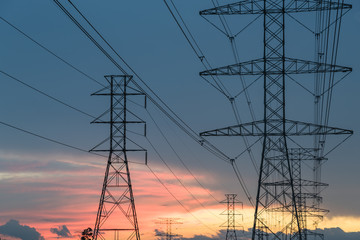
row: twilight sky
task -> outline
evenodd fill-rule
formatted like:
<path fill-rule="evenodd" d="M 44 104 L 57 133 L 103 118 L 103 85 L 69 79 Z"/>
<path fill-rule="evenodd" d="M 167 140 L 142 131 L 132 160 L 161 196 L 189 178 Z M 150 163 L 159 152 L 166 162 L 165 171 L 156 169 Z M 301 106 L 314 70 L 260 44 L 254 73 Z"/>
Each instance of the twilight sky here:
<path fill-rule="evenodd" d="M 83 229 L 94 225 L 106 161 L 100 157 L 61 146 L 0 125 L 0 238 L 4 230 L 18 227 L 26 231 L 34 231 L 19 225 L 34 227 L 45 239 L 75 236 Z M 74 2 L 126 60 L 143 78 L 152 89 L 190 126 L 197 132 L 236 124 L 229 102 L 217 91 L 200 78 L 198 73 L 204 69 L 171 17 L 162 0 L 154 1 L 139 0 L 79 1 Z M 225 193 L 237 193 L 239 200 L 244 201 L 244 220 L 238 222 L 246 229 L 251 226 L 253 210 L 249 205 L 230 165 L 218 159 L 193 141 L 156 109 L 153 105 L 149 104 L 148 113 L 134 105 L 134 110 L 146 119 L 148 126 L 148 137 L 160 154 L 161 158 L 144 139 L 136 139 L 149 151 L 148 164 L 167 187 L 183 204 L 188 212 L 167 192 L 144 164 L 130 164 L 140 229 L 143 239 L 154 239 L 155 228 L 162 231 L 166 228 L 155 223 L 158 218 L 177 217 L 184 223 L 174 230 L 188 239 L 200 234 L 215 238 L 221 236 L 220 226 L 226 219 L 219 215 L 226 207 L 217 202 L 223 200 Z M 58 55 L 98 81 L 105 83 L 103 76 L 120 73 L 68 19 L 52 1 L 2 0 L 0 10 L 1 51 L 0 70 L 95 117 L 100 114 L 108 107 L 106 98 L 89 96 L 101 87 L 65 64 L 10 27 L 3 19 L 11 23 Z M 324 207 L 331 210 L 319 228 L 340 228 L 346 232 L 360 232 L 360 209 L 358 205 L 360 194 L 358 189 L 360 164 L 358 157 L 360 122 L 359 104 L 360 54 L 360 5 L 358 1 L 348 0 L 354 7 L 344 18 L 338 60 L 339 65 L 353 67 L 353 73 L 337 86 L 334 92 L 334 98 L 329 125 L 354 130 L 354 136 L 328 156 L 329 160 L 323 167 L 323 181 L 331 185 L 324 192 Z M 0 72 L 0 121 L 13 125 L 88 151 L 108 135 L 107 127 L 90 124 L 92 118 L 81 114 L 28 88 Z M 207 58 L 214 67 L 234 63 L 228 39 L 198 15 L 198 11 L 212 6 L 210 0 L 174 0 Z M 313 37 L 307 30 L 289 19 L 286 31 L 289 42 L 287 47 L 290 56 L 313 60 Z M 287 111 L 292 118 L 311 121 L 313 112 L 311 95 L 289 82 L 287 96 Z M 241 62 L 261 57 L 261 20 L 258 20 L 236 38 Z M 247 155 L 242 155 L 237 162 L 253 198 L 256 190 L 256 174 Z M 246 148 L 240 138 L 221 138 L 210 140 L 230 156 L 234 157 Z M 249 89 L 257 119 L 261 119 L 262 105 L 261 79 Z M 254 19 L 249 17 L 228 19 L 235 33 Z M 245 98 L 242 94 L 237 100 L 243 122 L 251 121 L 245 103 Z M 223 79 L 234 94 L 242 89 L 238 79 L 225 79 Z M 314 19 L 301 14 L 300 19 L 310 26 Z M 344 138 L 330 138 L 328 150 Z M 253 150 L 257 162 L 261 147 L 258 143 Z M 162 137 L 151 117 L 161 129 L 172 146 Z M 302 83 L 309 88 L 313 87 L 311 78 Z M 165 161 L 174 173 L 170 172 L 160 158 Z M 144 159 L 136 158 L 134 162 L 143 163 Z M 180 160 L 184 162 L 191 172 L 184 168 Z M 175 176 L 179 178 L 185 189 Z"/>

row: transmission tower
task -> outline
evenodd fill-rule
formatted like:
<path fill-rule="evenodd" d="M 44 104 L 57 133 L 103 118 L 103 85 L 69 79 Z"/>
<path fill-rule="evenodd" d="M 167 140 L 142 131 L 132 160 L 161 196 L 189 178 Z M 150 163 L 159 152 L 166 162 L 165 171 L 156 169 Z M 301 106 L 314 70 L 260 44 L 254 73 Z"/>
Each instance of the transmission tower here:
<path fill-rule="evenodd" d="M 172 225 L 176 225 L 181 224 L 183 223 L 178 221 L 180 219 L 176 218 L 161 218 L 155 223 L 160 224 L 166 225 L 166 229 L 167 229 L 165 234 L 157 235 L 158 236 L 165 237 L 166 240 L 170 240 L 176 237 L 181 237 L 181 235 L 175 234 L 173 234 L 172 229 Z"/>
<path fill-rule="evenodd" d="M 145 134 L 145 122 L 128 109 L 128 98 L 138 96 L 143 96 L 144 94 L 132 85 L 132 76 L 126 75 L 110 75 L 105 77 L 109 85 L 91 95 L 110 96 L 110 108 L 93 121 L 92 123 L 108 124 L 110 127 L 110 136 L 89 151 L 96 152 L 108 152 L 108 158 L 102 190 L 94 230 L 94 240 L 101 239 L 99 240 L 112 239 L 116 240 L 123 239 L 140 239 L 139 229 L 129 168 L 129 154 L 137 152 L 144 152 L 146 157 L 146 150 L 141 147 L 128 137 L 128 129 L 130 125 L 134 125 L 144 127 Z"/>
<path fill-rule="evenodd" d="M 236 223 L 236 219 L 235 216 L 238 215 L 242 215 L 236 213 L 235 206 L 238 203 L 243 203 L 236 199 L 237 195 L 238 194 L 225 194 L 226 198 L 227 199 L 221 202 L 227 204 L 227 210 L 222 213 L 221 215 L 226 215 L 227 217 L 227 222 L 220 226 L 224 227 L 226 224 L 227 229 L 226 238 L 226 240 L 237 240 L 236 231 L 236 227 L 238 227 Z"/>
<path fill-rule="evenodd" d="M 318 51 L 319 57 L 313 61 L 291 58 L 286 55 L 285 46 L 286 41 L 285 26 L 288 15 L 292 14 L 309 12 L 318 14 L 325 11 L 329 14 L 335 10 L 336 22 L 327 21 L 317 33 L 316 38 L 333 26 L 340 28 L 338 21 L 343 15 L 345 10 L 351 9 L 351 5 L 345 4 L 341 1 L 323 0 L 244 0 L 239 2 L 216 7 L 201 11 L 199 15 L 262 15 L 263 23 L 263 54 L 262 58 L 208 70 L 200 73 L 201 77 L 212 76 L 263 76 L 264 100 L 264 114 L 262 120 L 237 125 L 204 132 L 199 135 L 204 136 L 247 136 L 262 137 L 263 141 L 253 226 L 252 239 L 308 239 L 309 235 L 318 236 L 308 231 L 306 222 L 308 217 L 321 216 L 327 211 L 319 208 L 321 188 L 327 185 L 320 182 L 318 167 L 324 159 L 323 143 L 328 135 L 351 135 L 353 131 L 328 126 L 328 117 L 324 117 L 325 121 L 317 121 L 310 123 L 288 119 L 285 112 L 286 98 L 286 83 L 294 75 L 311 74 L 321 76 L 322 80 L 330 81 L 329 85 L 318 90 L 315 97 L 319 101 L 324 98 L 324 94 L 332 90 L 334 86 L 334 73 L 351 73 L 351 68 L 336 65 L 337 44 L 334 40 L 332 53 L 325 49 Z M 295 143 L 292 138 L 296 136 L 316 136 L 316 147 L 303 147 L 296 143 L 296 149 L 289 146 Z M 304 179 L 302 172 L 302 162 L 309 160 L 314 162 L 315 179 Z M 338 39 L 339 29 L 334 32 L 334 39 Z M 314 188 L 313 192 L 305 191 L 305 187 Z M 313 199 L 314 203 L 309 204 L 307 199 Z M 323 57 L 328 55 L 333 57 Z"/>

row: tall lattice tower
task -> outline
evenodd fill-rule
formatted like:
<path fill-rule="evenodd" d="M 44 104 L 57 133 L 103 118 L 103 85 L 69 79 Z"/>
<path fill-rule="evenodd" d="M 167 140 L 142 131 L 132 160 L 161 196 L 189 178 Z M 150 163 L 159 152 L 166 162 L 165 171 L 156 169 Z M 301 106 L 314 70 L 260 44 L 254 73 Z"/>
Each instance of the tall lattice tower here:
<path fill-rule="evenodd" d="M 132 125 L 141 125 L 144 129 L 141 133 L 145 133 L 145 123 L 144 121 L 128 109 L 128 105 L 129 97 L 144 96 L 144 94 L 132 85 L 132 76 L 124 75 L 112 75 L 104 77 L 109 85 L 91 95 L 104 96 L 110 96 L 110 108 L 91 123 L 97 123 L 108 124 L 110 128 L 110 135 L 103 141 L 91 150 L 93 152 L 108 152 L 108 158 L 102 190 L 94 230 L 94 239 L 112 239 L 116 240 L 123 239 L 140 239 L 139 229 L 129 168 L 129 154 L 137 152 L 144 152 L 146 156 L 146 150 L 141 147 L 128 137 L 128 128 Z"/>
<path fill-rule="evenodd" d="M 180 222 L 178 218 L 161 218 L 157 221 L 156 222 L 157 224 L 166 225 L 166 230 L 165 234 L 158 234 L 155 236 L 165 237 L 165 240 L 168 240 L 175 239 L 183 236 L 175 233 L 174 235 L 172 227 L 174 225 L 182 224 L 182 222 Z"/>
<path fill-rule="evenodd" d="M 227 217 L 227 222 L 220 226 L 222 227 L 226 226 L 227 227 L 226 240 L 237 240 L 236 231 L 236 227 L 239 227 L 236 223 L 236 215 L 242 215 L 237 213 L 236 214 L 235 206 L 236 208 L 236 204 L 243 204 L 237 198 L 236 200 L 237 194 L 225 194 L 226 198 L 227 199 L 223 201 L 220 203 L 225 203 L 227 206 L 227 210 L 222 213 L 221 215 L 226 215 Z"/>
<path fill-rule="evenodd" d="M 323 237 L 309 230 L 307 224 L 307 218 L 314 217 L 320 219 L 327 211 L 319 207 L 321 200 L 319 194 L 326 185 L 320 181 L 320 166 L 325 159 L 324 148 L 326 136 L 343 134 L 352 135 L 353 131 L 328 126 L 329 105 L 331 101 L 329 94 L 336 84 L 335 73 L 345 74 L 351 72 L 351 68 L 336 65 L 337 48 L 341 24 L 339 21 L 347 10 L 351 9 L 351 5 L 338 0 L 245 0 L 238 2 L 216 7 L 201 11 L 199 15 L 262 15 L 263 25 L 263 54 L 262 58 L 234 64 L 201 72 L 200 76 L 263 76 L 264 104 L 263 120 L 202 132 L 201 136 L 247 136 L 262 137 L 263 141 L 255 209 L 252 239 L 306 239 Z M 314 61 L 305 60 L 288 57 L 286 53 L 286 36 L 285 31 L 286 19 L 290 14 L 307 13 L 316 13 L 318 21 L 322 22 L 314 33 L 317 40 L 316 57 Z M 315 76 L 315 111 L 323 117 L 316 116 L 314 123 L 310 123 L 288 119 L 285 111 L 286 99 L 286 84 L 295 75 Z M 302 171 L 302 161 L 314 161 L 314 179 L 306 179 Z M 301 146 L 311 141 L 303 141 L 299 143 L 293 140 L 293 136 L 315 136 L 315 146 Z M 329 33 L 330 26 L 336 28 L 333 33 Z M 332 45 L 332 49 L 328 49 L 328 44 Z"/>

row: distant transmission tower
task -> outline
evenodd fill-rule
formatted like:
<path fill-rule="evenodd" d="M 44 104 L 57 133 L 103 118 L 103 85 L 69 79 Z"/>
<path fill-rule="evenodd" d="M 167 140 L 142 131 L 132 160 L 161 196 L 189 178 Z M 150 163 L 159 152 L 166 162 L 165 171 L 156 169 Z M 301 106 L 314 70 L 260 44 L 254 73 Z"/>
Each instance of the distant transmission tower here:
<path fill-rule="evenodd" d="M 180 219 L 176 218 L 161 218 L 157 221 L 156 222 L 157 224 L 161 224 L 166 225 L 166 229 L 167 229 L 165 234 L 163 235 L 156 235 L 158 236 L 165 237 L 165 240 L 170 240 L 176 237 L 180 237 L 183 235 L 173 234 L 172 229 L 172 225 L 182 224 L 182 222 L 177 221 Z"/>
<path fill-rule="evenodd" d="M 308 217 L 322 217 L 325 210 L 319 208 L 321 188 L 327 185 L 320 182 L 319 173 L 319 166 L 325 158 L 324 148 L 326 135 L 351 135 L 353 131 L 328 126 L 329 112 L 329 106 L 331 102 L 331 93 L 335 85 L 334 74 L 339 73 L 345 74 L 351 72 L 351 68 L 336 65 L 337 50 L 342 17 L 346 10 L 351 9 L 351 5 L 335 0 L 245 0 L 238 2 L 216 7 L 202 11 L 199 15 L 244 15 L 249 14 L 262 15 L 263 23 L 263 57 L 258 59 L 200 72 L 200 76 L 263 76 L 264 98 L 264 114 L 262 120 L 203 132 L 200 136 L 255 136 L 263 138 L 263 144 L 257 191 L 252 239 L 307 239 L 311 236 L 316 239 L 318 235 L 307 230 L 306 222 Z M 305 12 L 327 13 L 318 18 L 322 25 L 315 31 L 318 47 L 316 60 L 310 61 L 287 57 L 285 49 L 286 44 L 285 33 L 286 18 L 292 14 Z M 313 74 L 318 76 L 316 91 L 317 111 L 321 111 L 315 123 L 309 123 L 287 119 L 285 110 L 286 100 L 286 84 L 294 75 Z M 314 170 L 315 179 L 311 180 L 305 179 L 301 172 L 302 161 L 315 161 Z M 317 136 L 315 140 L 315 147 L 303 147 L 292 139 L 296 136 Z M 329 27 L 335 28 L 330 37 Z M 313 192 L 306 190 L 306 188 L 314 188 Z M 296 145 L 296 148 L 290 148 L 289 145 Z M 313 199 L 313 203 L 309 204 L 309 199 Z"/>
<path fill-rule="evenodd" d="M 236 231 L 236 227 L 238 227 L 236 223 L 236 215 L 242 215 L 237 213 L 236 214 L 235 205 L 238 203 L 243 203 L 236 199 L 237 194 L 225 194 L 226 198 L 227 199 L 221 202 L 227 204 L 227 210 L 222 213 L 221 215 L 227 215 L 227 222 L 224 224 L 220 226 L 224 227 L 226 224 L 227 229 L 226 238 L 226 240 L 237 240 Z"/>
<path fill-rule="evenodd" d="M 129 138 L 127 134 L 129 125 L 137 124 L 141 124 L 145 126 L 145 122 L 128 109 L 128 98 L 144 94 L 131 85 L 132 76 L 124 75 L 112 75 L 104 77 L 109 85 L 91 95 L 104 96 L 110 96 L 110 108 L 91 123 L 96 123 L 109 124 L 110 128 L 110 136 L 92 149 L 91 152 L 105 152 L 109 153 L 100 200 L 94 231 L 94 239 L 107 240 L 112 239 L 116 240 L 123 239 L 140 239 L 139 229 L 129 168 L 129 154 L 132 152 L 147 152 L 142 148 Z"/>

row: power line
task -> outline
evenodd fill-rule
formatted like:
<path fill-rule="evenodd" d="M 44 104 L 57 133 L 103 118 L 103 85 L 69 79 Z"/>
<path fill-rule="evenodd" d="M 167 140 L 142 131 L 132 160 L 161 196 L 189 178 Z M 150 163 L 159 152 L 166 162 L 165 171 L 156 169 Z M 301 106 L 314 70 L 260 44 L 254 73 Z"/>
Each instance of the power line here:
<path fill-rule="evenodd" d="M 88 38 L 92 41 L 101 52 L 118 68 L 122 73 L 126 75 L 127 74 L 125 70 L 118 64 L 104 48 L 94 39 L 91 35 L 72 15 L 58 0 L 53 0 L 57 5 L 71 20 L 87 37 Z"/>
<path fill-rule="evenodd" d="M 159 103 L 133 79 L 135 86 L 145 93 L 149 100 L 158 108 L 172 121 L 183 131 L 196 142 L 202 146 L 210 152 L 219 158 L 225 160 L 229 161 L 230 158 L 225 154 L 205 139 L 202 137 L 198 137 L 197 133 L 191 128 L 170 108 L 145 82 L 131 67 L 115 50 L 109 43 L 108 41 L 104 41 L 111 49 L 120 59 L 134 74 L 141 82 L 155 97 L 160 103 Z M 58 0 L 53 0 L 57 5 L 84 34 L 92 41 L 117 68 L 124 73 L 126 72 L 110 55 L 85 29 L 66 9 Z M 91 26 L 102 39 L 106 39 L 95 28 L 92 24 Z M 86 17 L 83 14 L 80 15 L 84 18 Z M 89 22 L 86 18 L 85 21 Z M 70 4 L 72 2 L 69 0 Z"/>
<path fill-rule="evenodd" d="M 211 66 L 203 52 L 187 26 L 187 25 L 180 14 L 172 0 L 171 1 L 172 5 L 180 18 L 180 19 L 190 36 L 190 38 L 187 35 L 184 29 L 176 17 L 174 13 L 166 1 L 167 0 L 163 1 L 173 18 L 176 23 L 180 29 L 190 46 L 193 50 L 196 55 L 206 69 L 212 68 L 211 67 Z M 215 82 L 216 86 L 203 77 L 203 79 L 216 89 L 219 91 L 228 98 L 230 97 L 230 93 L 219 79 L 216 80 L 217 77 L 212 77 L 213 81 Z M 190 40 L 191 37 L 192 41 Z M 194 44 L 192 42 L 193 40 Z M 197 48 L 198 50 L 195 49 Z"/>
<path fill-rule="evenodd" d="M 95 119 L 95 117 L 94 116 L 83 111 L 78 108 L 74 107 L 69 104 L 65 103 L 65 102 L 46 93 L 32 86 L 17 78 L 1 70 L 0 69 L 0 73 L 1 73 L 13 80 L 43 95 L 61 104 L 78 112 L 82 114 L 92 118 Z"/>
<path fill-rule="evenodd" d="M 148 112 L 150 117 L 161 135 L 165 140 L 172 150 L 178 159 L 182 164 L 184 167 L 196 181 L 212 198 L 216 200 L 216 199 L 211 193 L 211 192 L 206 189 L 195 176 L 182 159 L 179 155 L 161 130 L 159 126 L 149 112 Z M 147 137 L 146 137 L 151 146 L 157 154 L 158 155 L 160 159 L 170 171 L 178 181 L 184 188 L 193 198 L 195 200 L 205 209 L 211 214 L 217 217 L 218 217 L 211 212 L 205 207 L 203 203 L 200 202 L 198 198 L 194 196 L 176 175 L 172 169 L 170 167 L 165 161 L 163 157 L 161 156 L 159 152 Z"/>
<path fill-rule="evenodd" d="M 82 114 L 92 118 L 92 119 L 96 119 L 97 118 L 85 112 L 66 103 L 30 85 L 12 76 L 1 70 L 0 69 L 0 73 L 1 73 L 14 80 L 35 91 L 51 99 Z M 29 131 L 12 125 L 4 122 L 0 122 L 0 123 L 4 125 L 23 132 L 40 138 L 63 146 L 84 152 L 85 152 L 89 153 L 89 152 L 89 151 L 58 141 Z M 166 163 L 155 148 L 151 143 L 149 139 L 147 138 L 150 144 L 154 149 L 157 153 L 161 159 L 168 168 L 178 180 L 181 184 L 184 189 L 203 207 L 206 209 L 204 205 L 196 198 L 180 180 Z M 201 184 L 200 183 L 197 178 L 193 175 L 189 168 L 185 165 L 187 169 L 196 180 L 199 184 Z M 92 152 L 90 152 L 90 153 L 106 158 L 108 158 L 106 156 Z M 152 119 L 160 131 L 161 131 L 153 118 Z M 179 159 L 184 163 L 182 164 L 186 164 L 181 160 L 183 159 Z M 150 116 L 151 116 L 149 112 L 148 112 Z M 172 145 L 171 148 L 173 149 Z"/>
<path fill-rule="evenodd" d="M 220 202 L 219 200 L 215 198 L 215 197 L 200 181 L 192 172 L 189 168 L 185 163 L 178 153 L 177 153 L 175 149 L 170 142 L 154 119 L 154 117 L 149 113 L 151 112 L 147 111 L 154 123 L 156 127 L 167 143 L 180 161 L 181 163 L 184 167 L 190 174 L 195 180 L 204 190 L 208 192 L 208 193 L 217 203 Z"/>
<path fill-rule="evenodd" d="M 178 26 L 186 39 L 195 53 L 203 64 L 203 59 L 205 56 L 201 50 L 198 44 L 194 38 L 177 8 L 173 1 L 174 0 L 170 0 L 173 6 L 181 21 L 188 33 L 189 33 L 190 37 L 188 37 L 185 31 L 179 22 L 174 13 L 166 1 L 167 0 L 163 0 L 167 8 Z M 239 57 L 236 45 L 233 40 L 232 34 L 229 26 L 225 19 L 222 19 L 220 15 L 220 20 L 223 25 L 225 32 L 222 31 L 225 35 L 229 37 L 231 43 L 232 49 L 236 62 L 239 63 Z M 253 121 L 255 121 L 255 116 L 248 91 L 247 92 L 248 87 L 244 81 L 244 80 L 240 75 L 240 79 L 243 87 L 243 91 L 245 94 L 246 99 Z M 248 153 L 256 173 L 258 174 L 258 170 L 256 164 L 248 139 L 244 135 L 243 139 Z M 239 125 L 241 122 L 240 115 L 235 104 L 235 99 L 229 95 L 225 95 L 229 101 L 233 110 L 234 115 L 237 122 Z M 246 195 L 248 196 L 246 185 L 242 180 L 241 174 L 239 169 L 235 169 L 231 159 L 230 162 L 237 177 L 241 185 L 244 190 Z M 190 40 L 191 37 L 196 46 L 199 50 L 202 56 L 201 58 Z M 247 25 L 244 29 L 240 31 L 237 35 L 239 34 L 257 20 L 259 18 L 255 18 L 255 19 Z M 208 70 L 208 66 L 211 68 L 210 63 L 207 67 L 204 63 L 203 66 Z M 215 2 L 212 0 L 212 3 L 216 6 Z M 241 94 L 239 93 L 235 96 L 237 97 Z M 251 198 L 247 197 L 249 198 L 251 204 Z M 213 26 L 217 28 L 214 24 Z M 218 81 L 221 83 L 221 80 Z"/>
<path fill-rule="evenodd" d="M 1 73 L 13 80 L 45 96 L 59 103 L 76 111 L 93 119 L 96 119 L 96 117 L 68 104 L 63 101 L 48 94 L 34 87 L 15 77 L 1 70 L 0 69 L 0 73 Z M 54 140 L 42 136 L 37 134 L 32 134 L 31 132 L 18 128 L 15 127 L 5 123 L 2 123 L 10 127 L 12 127 L 18 130 L 22 130 L 24 132 L 29 133 L 35 136 L 43 138 L 43 139 L 51 141 L 55 143 L 85 152 L 89 152 L 88 151 Z M 60 59 L 60 58 L 47 48 L 44 47 L 40 44 L 34 40 L 10 23 L 7 21 L 3 19 L 4 21 L 31 40 L 36 43 L 43 48 L 53 55 Z M 170 167 L 164 162 L 165 164 L 178 180 L 186 191 L 188 191 L 191 196 L 203 207 L 206 209 L 203 204 L 199 201 L 177 177 Z M 199 181 L 192 173 L 189 168 L 185 165 L 184 165 L 186 168 L 201 186 L 203 187 L 199 182 Z M 185 164 L 182 160 L 181 158 L 180 161 L 184 164 Z M 169 146 L 175 151 L 171 145 Z M 78 68 L 72 67 L 76 70 Z M 102 155 L 101 155 L 99 156 L 106 157 Z M 102 40 L 106 41 L 105 39 Z M 157 152 L 156 148 L 155 151 Z M 154 118 L 153 121 L 155 121 Z M 162 158 L 161 159 L 164 161 Z M 84 73 L 87 76 L 86 74 Z"/>
<path fill-rule="evenodd" d="M 169 189 L 164 183 L 150 167 L 149 165 L 146 165 L 150 171 L 155 177 L 158 181 L 166 190 L 185 210 L 187 212 L 193 217 L 200 223 L 213 232 L 217 233 L 217 232 L 204 223 L 197 217 L 188 209 L 185 206 Z"/>
<path fill-rule="evenodd" d="M 12 79 L 37 92 L 59 103 L 76 111 L 93 119 L 97 118 L 83 111 L 64 102 L 28 84 L 20 80 L 1 70 L 0 69 L 0 73 L 1 73 Z M 178 180 L 181 184 L 185 190 L 187 190 L 192 197 L 202 206 L 206 209 L 202 203 L 192 194 L 182 182 L 178 179 Z M 180 160 L 183 164 L 185 167 L 199 184 L 206 190 L 203 186 L 181 159 L 176 152 L 175 152 Z M 159 131 L 163 134 L 161 130 L 154 120 L 149 112 L 148 113 L 156 125 Z M 75 149 L 79 150 L 79 148 L 63 143 L 61 143 L 63 145 L 69 147 L 69 146 Z M 171 168 L 164 162 L 165 164 L 174 175 L 175 177 L 175 175 Z M 166 139 L 173 151 L 175 151 L 172 145 L 169 143 L 167 139 Z M 60 142 L 54 140 L 53 142 L 58 143 L 60 143 Z M 41 135 L 35 134 L 35 136 L 39 136 Z M 81 149 L 81 151 L 85 151 L 87 150 Z M 43 138 L 48 140 L 48 138 L 42 137 Z M 211 194 L 210 192 L 209 194 L 214 198 Z M 155 148 L 154 148 L 156 152 L 157 152 Z M 104 157 L 106 156 L 100 155 Z M 165 135 L 164 138 L 166 138 Z M 161 159 L 164 161 L 162 158 Z"/>
<path fill-rule="evenodd" d="M 183 183 L 171 168 L 166 162 L 162 156 L 161 156 L 159 152 L 147 137 L 146 138 L 150 145 L 158 156 L 159 158 L 164 164 L 172 174 L 175 178 L 180 184 L 188 193 L 197 203 L 211 214 L 213 214 L 201 203 L 197 197 L 193 195 L 193 194 Z"/>
<path fill-rule="evenodd" d="M 7 24 L 17 31 L 30 40 L 43 49 L 61 61 L 73 69 L 86 77 L 92 81 L 102 86 L 106 86 L 104 85 L 95 79 L 79 69 L 72 64 L 62 58 L 46 47 L 24 32 L 14 25 L 4 18 L 0 16 L 0 19 Z"/>
<path fill-rule="evenodd" d="M 47 137 L 41 135 L 24 129 L 13 125 L 5 122 L 4 121 L 0 121 L 0 124 L 22 132 L 28 134 L 42 139 L 59 145 L 67 147 L 73 149 L 83 152 L 88 153 L 106 158 L 108 157 L 106 156 L 95 153 L 91 153 L 87 150 L 71 145 L 67 144 L 68 143 L 61 142 L 57 140 Z"/>

